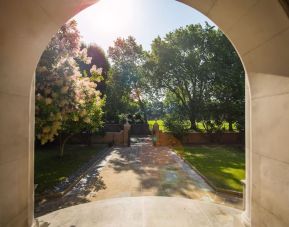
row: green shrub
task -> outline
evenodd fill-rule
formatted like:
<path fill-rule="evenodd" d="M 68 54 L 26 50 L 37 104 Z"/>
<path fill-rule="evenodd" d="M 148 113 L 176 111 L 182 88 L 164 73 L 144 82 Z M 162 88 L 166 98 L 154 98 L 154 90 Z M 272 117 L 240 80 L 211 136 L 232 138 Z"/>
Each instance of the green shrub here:
<path fill-rule="evenodd" d="M 208 121 L 203 121 L 202 123 L 205 130 L 205 132 L 210 133 L 216 133 L 225 131 L 225 127 L 223 121 L 221 120 L 206 120 Z"/>
<path fill-rule="evenodd" d="M 183 119 L 180 116 L 169 114 L 165 116 L 164 120 L 164 124 L 167 129 L 171 132 L 172 132 L 174 136 L 180 139 L 186 134 L 189 130 L 190 125 L 189 125 L 187 120 Z"/>

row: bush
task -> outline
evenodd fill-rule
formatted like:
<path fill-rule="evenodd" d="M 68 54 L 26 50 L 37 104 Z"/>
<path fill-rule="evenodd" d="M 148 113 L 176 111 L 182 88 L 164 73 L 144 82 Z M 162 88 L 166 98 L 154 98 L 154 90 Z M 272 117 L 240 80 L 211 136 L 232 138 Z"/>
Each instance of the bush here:
<path fill-rule="evenodd" d="M 222 120 L 206 120 L 202 122 L 203 126 L 205 130 L 205 132 L 210 133 L 217 133 L 225 131 L 225 128 Z"/>
<path fill-rule="evenodd" d="M 123 114 L 118 115 L 119 120 L 119 124 L 125 124 L 127 120 L 127 118 L 126 114 L 122 113 Z"/>
<path fill-rule="evenodd" d="M 145 123 L 145 122 L 142 115 L 139 113 L 135 113 L 137 114 L 132 115 L 134 114 L 128 114 L 127 117 L 129 123 L 132 124 L 141 124 Z"/>
<path fill-rule="evenodd" d="M 172 132 L 175 137 L 181 139 L 187 132 L 188 134 L 189 128 L 188 121 L 183 119 L 179 116 L 174 115 L 170 114 L 171 115 L 166 115 L 164 119 L 164 124 L 167 129 Z"/>
<path fill-rule="evenodd" d="M 239 116 L 237 121 L 236 123 L 236 127 L 238 131 L 242 133 L 245 132 L 245 116 L 243 115 L 241 116 Z"/>
<path fill-rule="evenodd" d="M 208 121 L 203 121 L 203 125 L 205 129 L 206 133 L 208 133 L 209 138 L 212 143 L 219 143 L 220 141 L 220 139 L 221 133 L 225 131 L 225 127 L 223 123 L 223 120 L 206 120 Z"/>
<path fill-rule="evenodd" d="M 135 123 L 139 124 L 143 124 L 144 122 L 143 116 L 139 113 L 136 113 L 134 116 Z"/>

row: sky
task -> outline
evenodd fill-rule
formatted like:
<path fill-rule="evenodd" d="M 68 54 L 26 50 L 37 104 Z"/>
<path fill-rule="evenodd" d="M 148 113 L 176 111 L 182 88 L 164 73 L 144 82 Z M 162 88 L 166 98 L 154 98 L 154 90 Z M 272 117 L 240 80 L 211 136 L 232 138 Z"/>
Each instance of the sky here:
<path fill-rule="evenodd" d="M 164 37 L 167 33 L 185 25 L 199 23 L 204 25 L 206 20 L 210 25 L 216 25 L 208 19 L 208 18 L 192 8 L 182 3 L 172 0 L 100 0 L 99 2 L 93 5 L 76 15 L 74 18 L 77 21 L 82 39 L 85 43 L 95 43 L 102 47 L 107 52 L 108 47 L 113 45 L 113 41 L 120 37 L 125 38 L 131 35 L 136 38 L 137 42 L 142 45 L 145 50 L 149 50 L 152 41 L 158 36 Z"/>

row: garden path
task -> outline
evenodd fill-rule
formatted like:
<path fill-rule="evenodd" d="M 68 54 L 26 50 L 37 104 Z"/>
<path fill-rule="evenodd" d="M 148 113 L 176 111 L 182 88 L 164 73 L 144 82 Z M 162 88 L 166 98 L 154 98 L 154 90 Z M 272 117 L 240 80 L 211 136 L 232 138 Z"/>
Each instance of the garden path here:
<path fill-rule="evenodd" d="M 180 197 L 227 205 L 236 208 L 242 208 L 242 199 L 226 195 L 218 194 L 187 164 L 168 147 L 153 147 L 149 137 L 132 138 L 132 142 L 130 147 L 114 147 L 109 154 L 101 163 L 97 163 L 81 181 L 67 194 L 62 198 L 41 203 L 36 208 L 36 215 L 38 216 L 62 208 L 87 202 L 114 198 L 127 197 L 150 196 Z"/>

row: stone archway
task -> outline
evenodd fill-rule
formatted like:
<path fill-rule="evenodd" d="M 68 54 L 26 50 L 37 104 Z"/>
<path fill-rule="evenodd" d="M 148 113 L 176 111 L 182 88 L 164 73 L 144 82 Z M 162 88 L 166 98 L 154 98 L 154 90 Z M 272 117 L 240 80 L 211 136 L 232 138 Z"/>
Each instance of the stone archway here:
<path fill-rule="evenodd" d="M 288 124 L 289 120 L 289 18 L 286 12 L 288 1 L 264 0 L 180 0 L 185 4 L 189 5 L 203 13 L 218 25 L 231 41 L 240 55 L 247 73 L 246 88 L 247 103 L 246 117 L 247 131 L 246 135 L 247 169 L 247 208 L 244 217 L 255 226 L 289 226 L 288 206 L 289 200 L 289 141 L 287 137 L 289 130 Z M 1 34 L 0 41 L 0 102 L 1 106 L 0 121 L 0 226 L 31 226 L 33 222 L 33 159 L 34 91 L 34 71 L 40 55 L 52 36 L 63 23 L 82 10 L 98 1 L 96 0 L 2 0 L 0 4 L 0 28 Z"/>

